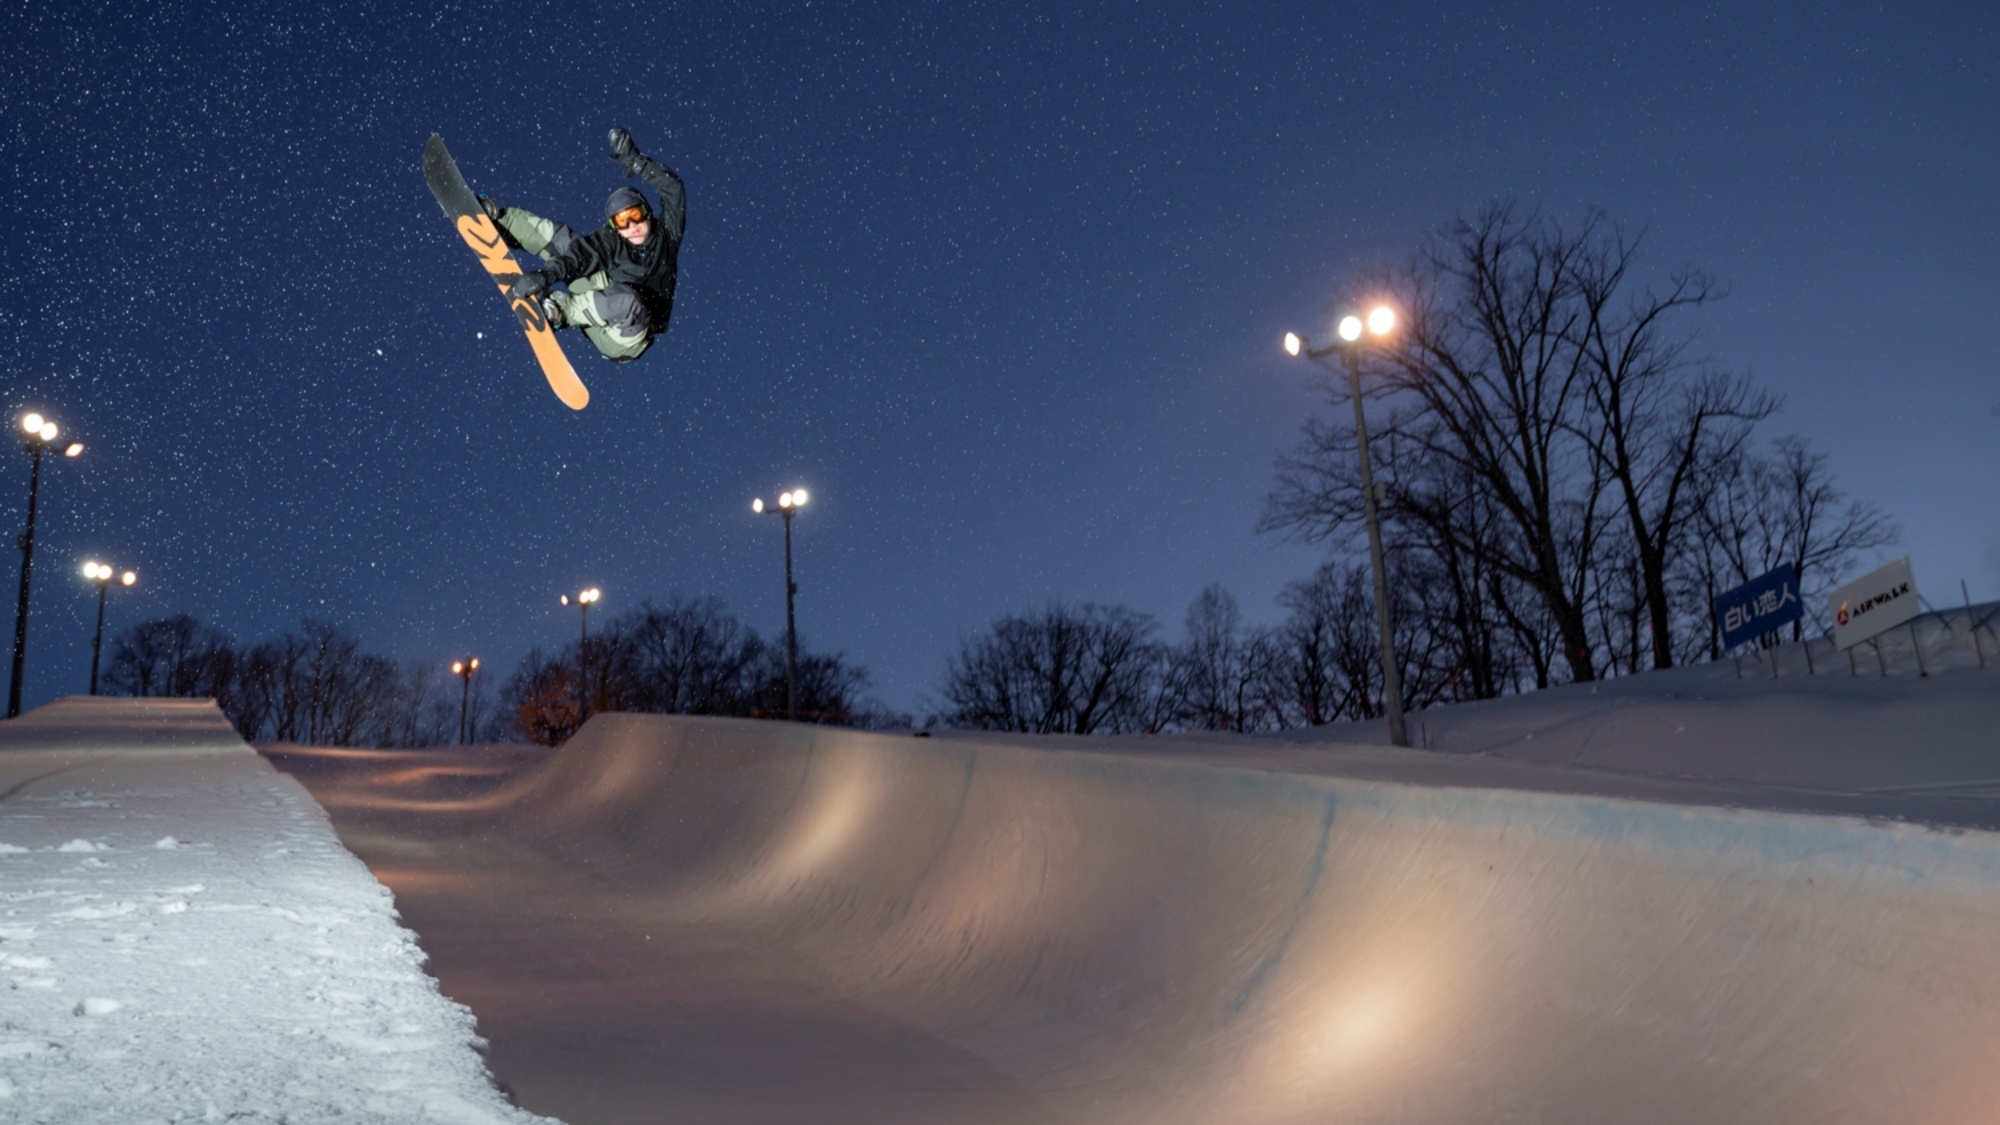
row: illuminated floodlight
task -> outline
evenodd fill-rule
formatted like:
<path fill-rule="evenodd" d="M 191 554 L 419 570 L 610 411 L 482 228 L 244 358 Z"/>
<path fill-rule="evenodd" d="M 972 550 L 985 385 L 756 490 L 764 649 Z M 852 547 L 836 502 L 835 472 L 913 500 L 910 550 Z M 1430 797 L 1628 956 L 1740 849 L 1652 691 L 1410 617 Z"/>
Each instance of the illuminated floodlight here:
<path fill-rule="evenodd" d="M 84 445 L 80 442 L 72 442 L 64 449 L 64 456 L 72 458 L 79 456 L 84 450 Z"/>
<path fill-rule="evenodd" d="M 90 579 L 95 580 L 100 578 L 100 565 L 93 560 L 87 560 L 83 567 L 83 574 Z"/>
<path fill-rule="evenodd" d="M 1338 333 L 1342 339 L 1351 342 L 1358 340 L 1362 334 L 1363 326 L 1362 320 L 1358 317 L 1350 315 L 1345 317 L 1339 322 Z"/>
<path fill-rule="evenodd" d="M 58 435 L 60 429 L 54 422 L 44 422 L 39 431 L 39 435 L 44 442 L 53 442 Z"/>
<path fill-rule="evenodd" d="M 31 412 L 23 416 L 21 423 L 23 430 L 31 435 L 39 433 L 43 427 L 45 421 L 40 414 Z"/>
<path fill-rule="evenodd" d="M 780 507 L 788 509 L 793 506 L 793 494 L 788 491 L 780 494 L 778 501 Z"/>
<path fill-rule="evenodd" d="M 136 572 L 127 570 L 129 571 L 124 572 L 120 579 L 121 584 L 128 587 L 136 583 Z"/>
<path fill-rule="evenodd" d="M 765 510 L 765 506 L 764 502 L 760 497 L 753 500 L 752 508 L 754 513 L 759 514 L 763 514 Z"/>
<path fill-rule="evenodd" d="M 1395 311 L 1387 305 L 1378 306 L 1369 313 L 1367 320 L 1367 326 L 1370 332 L 1377 336 L 1386 335 L 1395 328 L 1397 320 Z"/>
<path fill-rule="evenodd" d="M 1300 355 L 1304 341 L 1295 333 L 1287 332 L 1283 339 L 1283 347 L 1287 354 L 1294 357 Z"/>
<path fill-rule="evenodd" d="M 809 499 L 807 491 L 801 488 L 793 490 L 792 494 L 792 502 L 794 507 L 802 507 L 806 505 Z"/>

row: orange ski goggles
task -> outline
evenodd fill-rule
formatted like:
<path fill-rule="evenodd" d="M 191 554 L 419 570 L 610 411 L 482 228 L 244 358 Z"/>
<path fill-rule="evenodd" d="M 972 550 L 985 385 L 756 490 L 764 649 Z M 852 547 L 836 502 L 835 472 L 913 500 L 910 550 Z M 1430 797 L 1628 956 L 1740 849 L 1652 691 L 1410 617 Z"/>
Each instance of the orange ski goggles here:
<path fill-rule="evenodd" d="M 649 216 L 648 208 L 643 205 L 635 205 L 618 212 L 612 216 L 610 222 L 615 229 L 622 231 L 635 224 L 647 220 Z"/>

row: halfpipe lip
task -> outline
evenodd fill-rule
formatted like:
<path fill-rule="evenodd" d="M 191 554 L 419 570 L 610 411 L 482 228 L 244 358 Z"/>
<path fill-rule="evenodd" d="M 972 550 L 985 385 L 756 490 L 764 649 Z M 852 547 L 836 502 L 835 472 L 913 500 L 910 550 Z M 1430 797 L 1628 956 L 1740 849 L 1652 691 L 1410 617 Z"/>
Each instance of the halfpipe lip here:
<path fill-rule="evenodd" d="M 1429 789 L 1495 790 L 1731 810 L 1855 819 L 1876 824 L 1901 823 L 1943 831 L 2000 831 L 2000 779 L 1916 783 L 1853 790 L 1690 774 L 1641 773 L 1582 763 L 1560 765 L 1502 757 L 1341 742 L 1283 740 L 1282 736 L 1248 736 L 1206 732 L 1157 736 L 1051 735 L 933 729 L 933 745 L 973 744 L 995 748 L 1191 764 L 1211 768 L 1371 782 Z"/>

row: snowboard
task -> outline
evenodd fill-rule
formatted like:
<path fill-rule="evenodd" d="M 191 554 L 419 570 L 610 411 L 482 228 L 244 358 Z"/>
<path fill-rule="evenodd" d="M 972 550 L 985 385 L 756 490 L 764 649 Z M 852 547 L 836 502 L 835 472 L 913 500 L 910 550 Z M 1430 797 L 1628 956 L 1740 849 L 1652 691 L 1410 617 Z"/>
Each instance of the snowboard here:
<path fill-rule="evenodd" d="M 550 325 L 533 299 L 507 297 L 509 289 L 523 275 L 499 229 L 483 208 L 458 169 L 440 136 L 432 135 L 424 147 L 423 166 L 427 184 L 463 240 L 477 254 L 481 264 L 496 283 L 521 326 L 553 393 L 572 410 L 581 410 L 588 404 L 589 392 L 576 373 Z"/>

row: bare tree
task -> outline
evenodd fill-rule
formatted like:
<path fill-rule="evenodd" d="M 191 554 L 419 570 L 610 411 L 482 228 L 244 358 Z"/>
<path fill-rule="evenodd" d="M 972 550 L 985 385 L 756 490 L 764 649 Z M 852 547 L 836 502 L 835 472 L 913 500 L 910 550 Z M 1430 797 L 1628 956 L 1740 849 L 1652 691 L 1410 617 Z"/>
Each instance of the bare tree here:
<path fill-rule="evenodd" d="M 298 669 L 307 656 L 307 643 L 302 636 L 289 634 L 259 643 L 246 654 L 239 679 L 239 709 L 234 718 L 240 735 L 250 739 L 263 737 L 282 742 L 306 742 L 309 719 L 308 704 Z"/>
<path fill-rule="evenodd" d="M 1001 617 L 987 633 L 961 638 L 957 653 L 948 658 L 942 692 L 947 706 L 939 716 L 945 724 L 975 729 L 1081 734 L 1140 730 L 1151 716 L 1160 647 L 1154 636 L 1158 628 L 1149 616 L 1121 607 L 1053 603 L 1039 611 Z"/>
<path fill-rule="evenodd" d="M 1279 628 L 1261 634 L 1265 655 L 1250 672 L 1267 692 L 1261 725 L 1281 727 L 1378 718 L 1387 715 L 1371 577 L 1367 565 L 1338 559 L 1320 566 L 1309 579 L 1286 586 L 1278 599 L 1289 615 Z M 1423 599 L 1436 591 L 1438 574 L 1415 560 L 1394 556 L 1399 580 L 1391 592 L 1399 675 L 1407 701 L 1414 710 L 1435 702 L 1454 689 L 1457 672 L 1447 634 L 1425 610 Z"/>
<path fill-rule="evenodd" d="M 552 656 L 535 649 L 523 660 L 501 693 L 512 714 L 513 734 L 554 746 L 570 738 L 590 716 L 605 711 L 623 711 L 773 717 L 785 714 L 786 666 L 783 649 L 770 645 L 725 610 L 718 599 L 674 597 L 664 607 L 650 602 L 604 624 L 585 643 L 572 644 Z M 799 713 L 806 721 L 842 725 L 884 723 L 888 717 L 861 709 L 856 697 L 870 682 L 868 671 L 839 653 L 815 653 L 801 647 L 797 664 Z"/>
<path fill-rule="evenodd" d="M 1631 273 L 1639 257 L 1640 240 L 1613 229 L 1591 238 L 1575 265 L 1579 299 L 1584 309 L 1578 342 L 1588 369 L 1588 410 L 1578 430 L 1618 490 L 1630 542 L 1625 554 L 1647 615 L 1653 668 L 1674 666 L 1672 576 L 1681 554 L 1692 546 L 1708 466 L 1731 457 L 1748 441 L 1752 428 L 1776 410 L 1777 400 L 1753 388 L 1746 378 L 1707 368 L 1689 356 L 1693 335 L 1672 328 L 1676 316 L 1717 299 L 1721 292 L 1707 274 L 1685 268 L 1675 273 L 1664 289 L 1633 292 Z M 1599 223 L 1595 216 L 1584 231 L 1588 238 Z"/>
<path fill-rule="evenodd" d="M 1733 456 L 1777 406 L 1774 399 L 1696 355 L 1685 318 L 1722 295 L 1708 275 L 1683 268 L 1654 289 L 1637 276 L 1641 244 L 1594 212 L 1574 229 L 1503 200 L 1447 227 L 1409 263 L 1374 280 L 1400 297 L 1405 321 L 1393 343 L 1369 352 L 1368 380 L 1391 406 L 1373 448 L 1385 491 L 1382 510 L 1391 540 L 1417 549 L 1405 559 L 1431 567 L 1456 608 L 1424 604 L 1473 686 L 1473 695 L 1498 690 L 1502 676 L 1485 654 L 1510 633 L 1542 685 L 1559 665 L 1576 681 L 1597 678 L 1603 665 L 1670 667 L 1690 620 L 1678 578 L 1715 478 L 1706 469 Z M 1315 420 L 1300 451 L 1283 459 L 1261 529 L 1307 540 L 1344 540 L 1358 529 L 1362 508 L 1352 431 Z"/>
<path fill-rule="evenodd" d="M 110 693 L 138 696 L 209 697 L 224 701 L 230 698 L 236 658 L 231 639 L 184 613 L 168 617 L 141 622 L 122 631 L 114 640 L 112 658 L 102 682 Z"/>
<path fill-rule="evenodd" d="M 843 653 L 811 653 L 802 642 L 796 663 L 796 711 L 799 721 L 822 725 L 867 725 L 873 718 L 859 710 L 857 695 L 872 682 L 867 670 L 847 662 Z M 758 663 L 750 670 L 757 680 L 757 688 L 749 700 L 751 716 L 782 719 L 787 713 L 787 665 L 784 650 L 777 645 L 756 645 Z"/>
<path fill-rule="evenodd" d="M 754 691 L 753 683 L 760 662 L 766 658 L 767 645 L 712 597 L 689 599 L 674 597 L 664 607 L 647 603 L 628 627 L 636 663 L 635 671 L 645 686 L 640 709 L 656 712 L 698 714 L 744 714 L 746 697 Z"/>
<path fill-rule="evenodd" d="M 380 658 L 363 655 L 358 639 L 331 623 L 309 618 L 301 623 L 300 659 L 291 667 L 297 680 L 289 689 L 302 704 L 304 719 L 303 740 L 314 745 L 355 745 L 384 678 L 394 681 L 394 665 Z"/>
<path fill-rule="evenodd" d="M 1586 311 L 1580 299 L 1578 264 L 1592 249 L 1592 230 L 1574 233 L 1501 202 L 1450 226 L 1409 265 L 1382 280 L 1400 294 L 1406 318 L 1393 345 L 1370 353 L 1369 378 L 1398 399 L 1375 448 L 1385 491 L 1384 518 L 1415 522 L 1536 592 L 1558 632 L 1573 679 L 1588 680 L 1597 675 L 1587 614 L 1592 571 L 1609 515 L 1606 475 L 1580 434 L 1591 374 L 1577 340 Z M 1362 513 L 1352 431 L 1314 422 L 1304 450 L 1279 462 L 1279 483 L 1259 528 L 1313 540 L 1352 535 Z M 1460 480 L 1477 489 L 1499 518 L 1475 533 L 1460 520 Z M 1423 487 L 1426 481 L 1452 482 L 1443 489 Z"/>
<path fill-rule="evenodd" d="M 546 746 L 559 746 L 580 729 L 583 720 L 578 701 L 578 673 L 575 661 L 551 660 L 538 649 L 533 649 L 520 661 L 503 692 L 504 697 L 512 702 L 513 730 L 528 740 Z"/>
<path fill-rule="evenodd" d="M 456 741 L 460 706 L 459 685 L 444 682 L 450 677 L 443 662 L 432 660 L 415 660 L 402 664 L 392 698 L 384 701 L 386 705 L 380 717 L 381 728 L 375 744 L 388 747 L 424 747 L 448 744 Z M 469 693 L 467 712 L 476 727 L 479 716 L 471 710 Z"/>
<path fill-rule="evenodd" d="M 1516 638 L 1508 613 L 1511 603 L 1535 598 L 1531 591 L 1490 562 L 1494 552 L 1478 550 L 1471 544 L 1497 542 L 1498 510 L 1468 478 L 1437 475 L 1410 484 L 1425 497 L 1416 507 L 1443 517 L 1433 523 L 1407 518 L 1391 524 L 1388 549 L 1399 583 L 1398 633 L 1407 625 L 1422 624 L 1419 635 L 1407 641 L 1399 635 L 1398 651 L 1406 659 L 1421 648 L 1434 653 L 1431 683 L 1412 683 L 1410 672 L 1403 673 L 1407 699 L 1415 705 L 1429 686 L 1443 698 L 1462 700 L 1491 698 L 1515 683 L 1518 658 Z"/>
<path fill-rule="evenodd" d="M 1280 725 L 1317 726 L 1348 718 L 1367 716 L 1368 668 L 1375 645 L 1369 577 L 1360 567 L 1330 562 L 1317 569 L 1310 579 L 1290 584 L 1279 594 L 1280 605 L 1290 611 L 1276 638 L 1277 655 L 1270 672 Z"/>
<path fill-rule="evenodd" d="M 1206 730 L 1258 730 L 1271 722 L 1263 690 L 1270 680 L 1266 665 L 1274 656 L 1272 643 L 1262 630 L 1245 630 L 1237 601 L 1218 583 L 1210 583 L 1199 592 L 1186 613 L 1184 642 L 1171 654 L 1180 672 L 1175 678 L 1183 697 L 1182 717 L 1192 728 Z"/>
<path fill-rule="evenodd" d="M 1858 555 L 1897 543 L 1900 534 L 1885 514 L 1871 504 L 1850 498 L 1834 484 L 1825 455 L 1812 450 L 1804 438 L 1792 434 L 1775 441 L 1768 452 L 1740 448 L 1713 466 L 1714 483 L 1699 514 L 1703 550 L 1692 562 L 1702 596 L 1698 610 L 1705 618 L 1714 595 L 1788 562 L 1795 567 L 1810 617 L 1818 615 L 1825 594 L 1850 572 Z M 1711 624 L 1710 651 L 1719 656 L 1719 644 Z M 1794 640 L 1803 635 L 1804 621 L 1794 624 Z"/>

